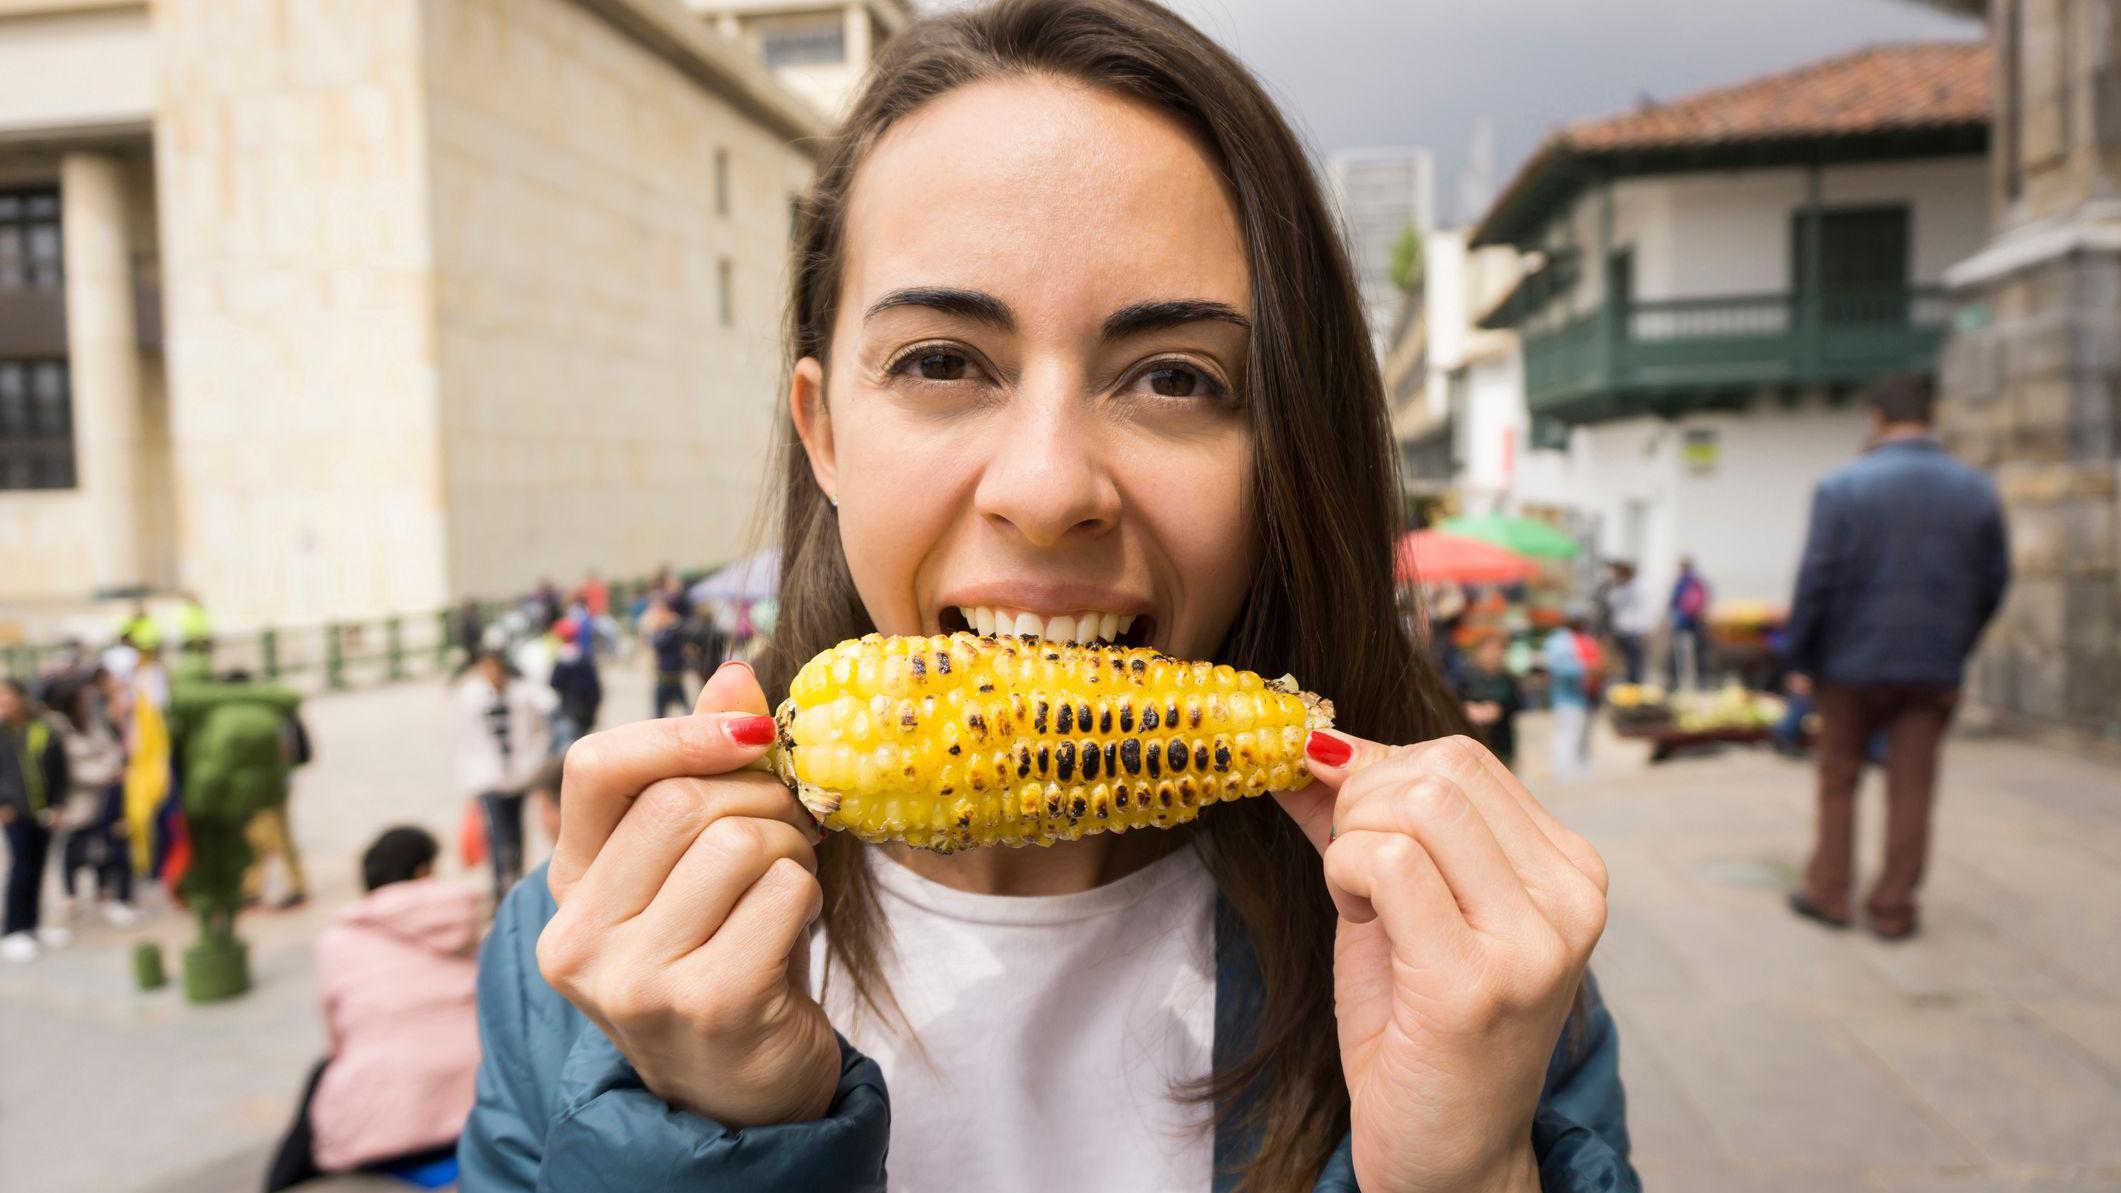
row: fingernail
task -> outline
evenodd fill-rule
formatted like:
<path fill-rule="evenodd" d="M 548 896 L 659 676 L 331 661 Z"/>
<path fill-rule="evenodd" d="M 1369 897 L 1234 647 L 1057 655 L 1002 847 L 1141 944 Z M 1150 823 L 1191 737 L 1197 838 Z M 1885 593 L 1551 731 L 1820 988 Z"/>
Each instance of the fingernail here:
<path fill-rule="evenodd" d="M 1307 738 L 1305 752 L 1310 759 L 1322 765 L 1336 767 L 1346 764 L 1352 757 L 1352 746 L 1343 740 L 1320 731 L 1314 731 Z"/>
<path fill-rule="evenodd" d="M 733 666 L 742 668 L 748 671 L 753 670 L 745 660 L 732 658 L 725 661 L 717 667 L 715 675 Z"/>
<path fill-rule="evenodd" d="M 764 715 L 754 715 L 725 722 L 727 733 L 734 742 L 747 746 L 771 745 L 777 736 L 777 726 L 773 717 Z"/>

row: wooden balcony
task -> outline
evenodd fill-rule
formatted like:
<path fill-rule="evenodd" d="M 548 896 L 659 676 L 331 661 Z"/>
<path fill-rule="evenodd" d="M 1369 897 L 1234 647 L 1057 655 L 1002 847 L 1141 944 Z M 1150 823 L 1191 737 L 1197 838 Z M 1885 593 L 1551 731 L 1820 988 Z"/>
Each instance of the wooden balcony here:
<path fill-rule="evenodd" d="M 1790 393 L 1805 387 L 1850 388 L 1893 372 L 1932 372 L 1949 313 L 1945 292 L 1939 287 L 1906 287 L 1883 290 L 1772 293 L 1608 304 L 1557 325 L 1521 327 L 1529 413 L 1551 424 L 1585 423 L 1646 413 L 1670 415 L 1696 409 L 1741 407 L 1766 392 Z"/>

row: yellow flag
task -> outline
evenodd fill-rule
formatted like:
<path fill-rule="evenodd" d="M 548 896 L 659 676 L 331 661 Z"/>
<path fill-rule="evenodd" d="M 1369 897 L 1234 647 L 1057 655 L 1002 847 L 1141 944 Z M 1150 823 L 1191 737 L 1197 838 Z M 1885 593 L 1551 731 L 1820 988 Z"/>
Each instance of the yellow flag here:
<path fill-rule="evenodd" d="M 124 815 L 130 830 L 131 853 L 136 874 L 148 874 L 151 864 L 155 813 L 169 792 L 171 744 L 162 711 L 145 690 L 136 690 L 133 701 L 132 751 L 124 779 Z"/>

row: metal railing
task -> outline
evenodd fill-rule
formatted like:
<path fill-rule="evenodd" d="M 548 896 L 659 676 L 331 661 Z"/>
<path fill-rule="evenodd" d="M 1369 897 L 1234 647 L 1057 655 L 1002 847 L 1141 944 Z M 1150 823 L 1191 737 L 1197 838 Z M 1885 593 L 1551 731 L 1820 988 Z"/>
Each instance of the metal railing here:
<path fill-rule="evenodd" d="M 1889 372 L 1932 369 L 1949 315 L 1948 299 L 1941 287 L 1897 287 L 1836 291 L 1800 291 L 1641 301 L 1607 305 L 1551 327 L 1523 331 L 1527 400 L 1535 413 L 1587 399 L 1647 391 L 1681 399 L 1689 387 L 1707 390 L 1820 383 L 1855 384 Z"/>
<path fill-rule="evenodd" d="M 214 634 L 205 646 L 189 646 L 167 637 L 163 644 L 165 662 L 172 662 L 187 650 L 204 650 L 215 674 L 241 671 L 258 680 L 268 680 L 311 691 L 331 691 L 451 673 L 468 661 L 456 633 L 461 606 L 431 612 Z M 59 643 L 0 645 L 0 673 L 27 680 L 71 648 Z M 611 613 L 624 630 L 627 611 L 647 587 L 646 581 L 612 581 L 608 586 Z M 478 605 L 482 625 L 492 626 L 520 607 L 519 601 L 480 601 Z"/>

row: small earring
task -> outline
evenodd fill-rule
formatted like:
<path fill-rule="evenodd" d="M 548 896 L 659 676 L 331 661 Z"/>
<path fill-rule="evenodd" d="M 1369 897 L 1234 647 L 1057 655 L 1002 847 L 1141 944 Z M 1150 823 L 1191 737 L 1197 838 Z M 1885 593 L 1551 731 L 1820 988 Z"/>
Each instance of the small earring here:
<path fill-rule="evenodd" d="M 836 510 L 838 507 L 838 501 L 836 493 L 828 493 L 827 496 L 829 505 Z"/>

